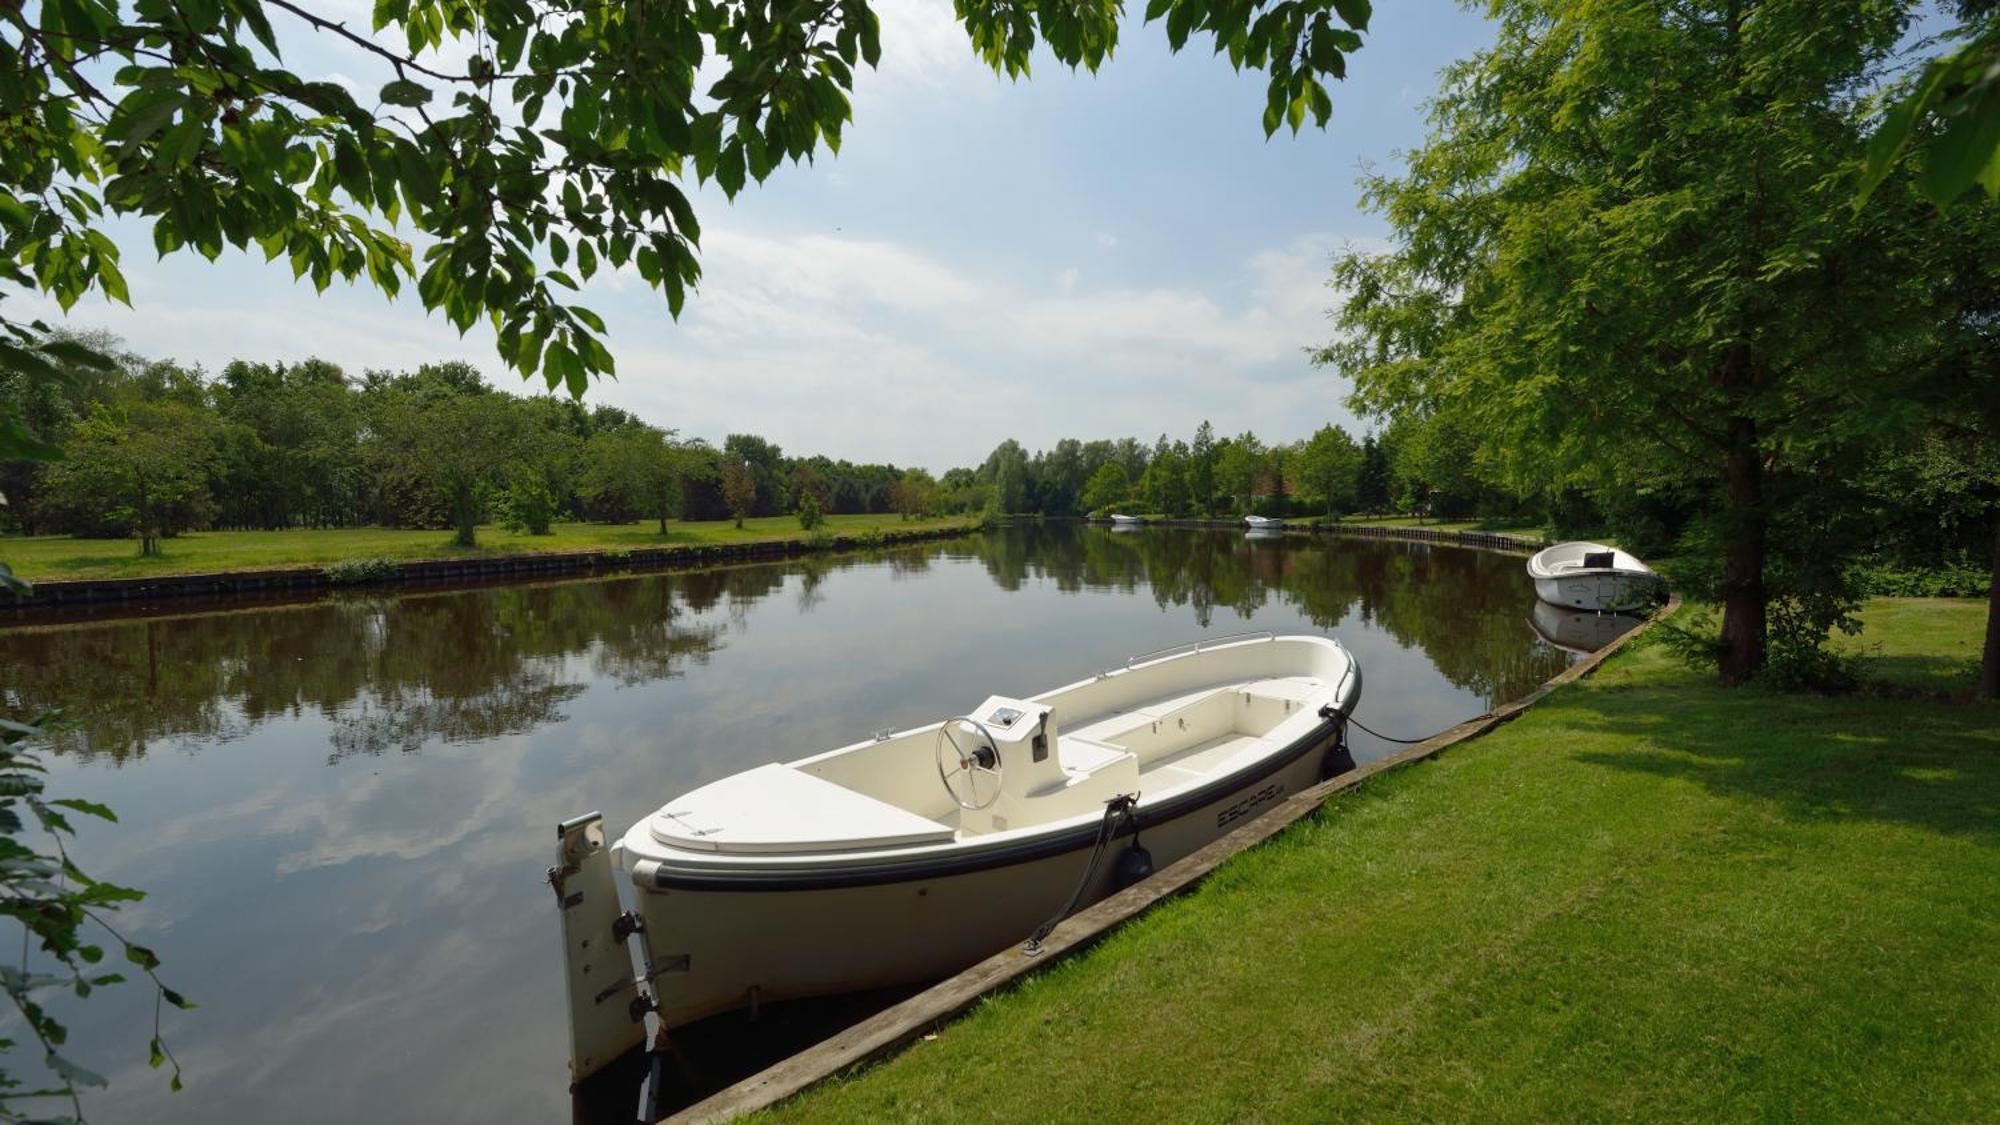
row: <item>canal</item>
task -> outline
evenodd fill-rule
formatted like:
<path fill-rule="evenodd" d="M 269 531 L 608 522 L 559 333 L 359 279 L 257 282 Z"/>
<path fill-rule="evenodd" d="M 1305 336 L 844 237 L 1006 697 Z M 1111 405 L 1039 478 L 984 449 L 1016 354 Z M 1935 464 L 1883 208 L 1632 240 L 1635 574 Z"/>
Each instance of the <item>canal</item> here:
<path fill-rule="evenodd" d="M 1140 651 L 1247 629 L 1329 632 L 1350 647 L 1366 672 L 1358 719 L 1386 735 L 1425 735 L 1527 691 L 1574 659 L 1531 628 L 1533 594 L 1518 558 L 1430 544 L 1052 524 L 875 553 L 712 570 L 446 591 L 413 591 L 99 621 L 38 620 L 0 632 L 0 675 L 11 714 L 59 704 L 73 723 L 54 745 L 50 793 L 110 804 L 120 824 L 88 824 L 76 850 L 87 871 L 149 892 L 119 917 L 124 930 L 161 953 L 165 978 L 200 1006 L 165 1016 L 165 1034 L 187 1072 L 182 1094 L 145 1066 L 152 998 L 131 983 L 58 1008 L 71 1027 L 70 1055 L 112 1079 L 84 1103 L 96 1122 L 455 1120 L 545 1122 L 568 1115 L 556 908 L 544 879 L 558 819 L 600 808 L 615 832 L 688 788 L 760 763 L 797 757 L 960 711 L 992 693 L 1030 694 L 1084 677 Z M 1394 748 L 1357 733 L 1355 756 L 1365 762 Z"/>

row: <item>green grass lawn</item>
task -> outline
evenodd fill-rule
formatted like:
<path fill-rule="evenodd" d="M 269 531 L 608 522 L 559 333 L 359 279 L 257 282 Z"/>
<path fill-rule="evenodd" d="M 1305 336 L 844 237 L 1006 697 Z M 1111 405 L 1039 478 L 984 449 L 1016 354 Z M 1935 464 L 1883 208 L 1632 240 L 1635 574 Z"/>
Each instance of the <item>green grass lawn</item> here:
<path fill-rule="evenodd" d="M 517 535 L 491 524 L 479 527 L 477 548 L 452 547 L 450 531 L 376 528 L 195 533 L 163 541 L 163 555 L 139 557 L 137 540 L 95 540 L 64 537 L 0 538 L 0 559 L 31 580 L 96 579 L 331 564 L 345 559 L 380 558 L 403 560 L 478 557 L 513 553 L 612 550 L 665 546 L 754 542 L 805 538 L 795 516 L 748 519 L 741 530 L 728 521 L 670 523 L 668 535 L 659 535 L 657 522 L 611 525 L 584 523 L 557 524 L 549 536 Z M 834 535 L 908 531 L 970 525 L 963 517 L 906 520 L 895 514 L 826 516 L 825 530 Z"/>
<path fill-rule="evenodd" d="M 1368 783 L 1081 955 L 1001 995 L 894 1059 L 778 1107 L 781 1118 L 856 1120 L 1921 1120 L 2000 1120 L 2000 705 L 1722 690 L 1643 640 L 1587 681 L 1561 690 L 1497 733 Z M 1900 676 L 1915 658 L 1952 662 L 1979 634 L 1974 602 L 1900 602 L 1871 605 L 1864 638 Z"/>

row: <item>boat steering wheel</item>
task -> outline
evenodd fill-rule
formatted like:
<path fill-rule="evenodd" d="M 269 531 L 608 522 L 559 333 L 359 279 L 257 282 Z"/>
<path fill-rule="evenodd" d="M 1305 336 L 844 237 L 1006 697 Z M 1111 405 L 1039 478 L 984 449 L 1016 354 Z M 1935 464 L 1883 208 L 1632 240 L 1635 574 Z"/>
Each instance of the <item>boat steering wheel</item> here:
<path fill-rule="evenodd" d="M 1000 796 L 1002 769 L 997 744 L 990 732 L 981 722 L 968 716 L 960 716 L 946 721 L 939 729 L 934 746 L 934 756 L 940 780 L 956 804 L 964 811 L 977 811 L 990 807 Z M 961 723 L 970 726 L 977 734 L 977 740 L 964 731 L 970 751 L 953 732 L 953 727 Z M 991 777 L 992 794 L 981 801 L 979 794 L 981 776 Z"/>

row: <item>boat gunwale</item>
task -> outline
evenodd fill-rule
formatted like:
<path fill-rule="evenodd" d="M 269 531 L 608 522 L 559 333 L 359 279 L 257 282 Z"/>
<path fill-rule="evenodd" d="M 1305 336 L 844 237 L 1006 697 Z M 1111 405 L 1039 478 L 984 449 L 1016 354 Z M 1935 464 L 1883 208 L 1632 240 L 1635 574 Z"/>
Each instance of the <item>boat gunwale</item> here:
<path fill-rule="evenodd" d="M 1531 577 L 1537 580 L 1557 581 L 1568 578 L 1599 577 L 1657 578 L 1657 572 L 1630 552 L 1614 546 L 1590 541 L 1568 541 L 1545 547 L 1528 558 L 1525 565 Z M 1582 546 L 1623 555 L 1637 564 L 1636 568 L 1616 565 L 1608 567 L 1576 567 L 1559 571 L 1549 569 L 1541 560 L 1561 548 Z"/>
<path fill-rule="evenodd" d="M 1083 824 L 1002 842 L 995 846 L 931 845 L 919 853 L 910 850 L 869 857 L 876 862 L 780 867 L 706 865 L 700 869 L 647 858 L 638 862 L 653 868 L 643 879 L 636 867 L 632 876 L 641 891 L 766 892 L 835 889 L 906 882 L 970 874 L 1032 862 L 1093 846 L 1102 819 L 1094 817 Z M 1333 731 L 1353 712 L 1352 699 L 1335 713 L 1278 752 L 1259 759 L 1256 765 L 1189 788 L 1147 809 L 1144 805 L 1134 809 L 1134 833 L 1180 818 L 1280 772 L 1328 741 Z M 680 852 L 693 860 L 705 858 L 703 853 Z"/>

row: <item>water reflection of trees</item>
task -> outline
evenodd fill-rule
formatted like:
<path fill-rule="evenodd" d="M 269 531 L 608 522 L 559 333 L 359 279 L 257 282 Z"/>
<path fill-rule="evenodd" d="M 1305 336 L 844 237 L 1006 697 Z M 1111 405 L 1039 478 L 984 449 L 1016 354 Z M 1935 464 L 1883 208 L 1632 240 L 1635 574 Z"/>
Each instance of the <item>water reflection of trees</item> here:
<path fill-rule="evenodd" d="M 672 575 L 613 581 L 510 587 L 374 599 L 335 599 L 275 610 L 199 615 L 17 631 L 6 635 L 0 663 L 10 713 L 61 705 L 75 723 L 56 738 L 59 752 L 123 761 L 165 744 L 225 741 L 278 716 L 318 715 L 331 722 L 331 758 L 416 749 L 428 741 L 464 742 L 523 733 L 560 718 L 562 706 L 586 688 L 570 661 L 581 656 L 597 676 L 628 685 L 678 676 L 689 662 L 702 663 L 719 643 L 719 628 L 689 619 L 724 596 L 755 599 L 783 582 L 782 571 L 759 578 Z"/>
<path fill-rule="evenodd" d="M 1331 631 L 1351 619 L 1383 629 L 1404 646 L 1420 648 L 1448 681 L 1493 703 L 1520 696 L 1563 667 L 1566 657 L 1535 644 L 1523 625 L 1533 596 L 1515 558 L 1470 550 L 1390 541 L 1307 538 L 1248 539 L 1237 533 L 1174 529 L 1119 535 L 1097 527 L 1038 525 L 978 541 L 979 556 L 997 584 L 1012 591 L 1032 580 L 1050 582 L 1060 590 L 1105 589 L 1127 592 L 1147 590 L 1160 607 L 1187 607 L 1200 627 L 1211 627 L 1218 606 L 1246 620 L 1271 601 L 1291 606 L 1317 626 Z"/>
<path fill-rule="evenodd" d="M 11 715 L 61 705 L 77 724 L 57 739 L 60 752 L 122 761 L 161 746 L 226 741 L 277 717 L 316 716 L 328 721 L 331 758 L 522 734 L 557 720 L 593 678 L 630 686 L 675 677 L 706 661 L 721 644 L 719 617 L 747 629 L 749 609 L 796 579 L 797 612 L 809 612 L 829 596 L 828 577 L 836 570 L 884 564 L 894 579 L 917 578 L 938 559 L 976 560 L 1004 590 L 1044 581 L 1068 593 L 1089 589 L 1148 595 L 1162 608 L 1183 607 L 1206 629 L 1223 609 L 1245 619 L 1276 602 L 1328 631 L 1358 620 L 1422 651 L 1448 681 L 1491 702 L 1520 696 L 1564 665 L 1565 655 L 1535 641 L 1524 623 L 1533 595 L 1514 558 L 1422 544 L 1292 537 L 1250 541 L 1238 534 L 1171 529 L 1122 536 L 1075 525 L 1030 525 L 948 544 L 623 579 L 322 601 L 292 607 L 20 630 L 0 634 L 0 700 Z"/>

